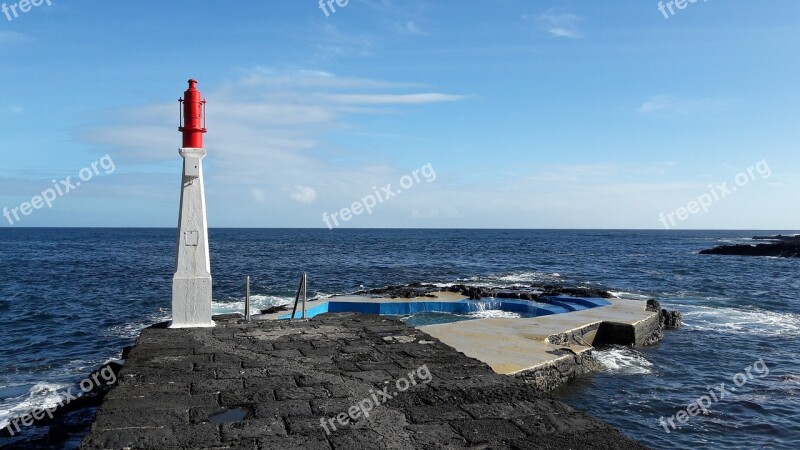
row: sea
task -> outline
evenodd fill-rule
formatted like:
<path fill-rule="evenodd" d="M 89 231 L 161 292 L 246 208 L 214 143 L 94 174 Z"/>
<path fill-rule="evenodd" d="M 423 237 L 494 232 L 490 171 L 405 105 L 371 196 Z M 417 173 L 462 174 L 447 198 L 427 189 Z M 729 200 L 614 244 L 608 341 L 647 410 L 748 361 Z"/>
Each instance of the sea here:
<path fill-rule="evenodd" d="M 615 426 L 628 435 L 655 449 L 800 448 L 800 259 L 699 255 L 699 251 L 716 245 L 749 242 L 751 236 L 794 232 L 783 230 L 704 231 L 318 229 L 210 229 L 210 239 L 215 313 L 244 312 L 245 276 L 252 277 L 252 311 L 291 302 L 303 271 L 308 273 L 309 295 L 317 298 L 365 289 L 413 282 L 505 286 L 542 283 L 603 288 L 620 297 L 643 301 L 655 297 L 664 307 L 682 312 L 684 326 L 666 332 L 662 343 L 648 348 L 609 347 L 595 352 L 603 371 L 577 379 L 553 393 L 556 398 Z M 169 319 L 176 233 L 175 229 L 116 229 L 0 228 L 0 427 L 35 408 L 59 404 L 68 389 L 106 361 L 120 359 L 122 347 L 132 345 L 142 328 Z M 77 427 L 57 447 L 75 448 L 89 428 L 94 408 L 72 412 Z M 17 436 L 27 437 L 49 433 L 48 427 L 30 427 Z M 0 439 L 0 446 L 14 445 L 15 439 Z"/>

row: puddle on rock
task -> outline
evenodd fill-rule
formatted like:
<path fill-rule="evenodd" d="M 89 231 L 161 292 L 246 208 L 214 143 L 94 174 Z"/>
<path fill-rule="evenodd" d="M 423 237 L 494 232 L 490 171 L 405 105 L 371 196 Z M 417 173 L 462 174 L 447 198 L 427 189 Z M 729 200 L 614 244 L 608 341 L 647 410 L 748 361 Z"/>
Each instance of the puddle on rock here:
<path fill-rule="evenodd" d="M 245 408 L 233 408 L 226 411 L 214 415 L 209 418 L 209 422 L 213 424 L 221 424 L 226 423 L 239 422 L 243 420 L 250 413 L 249 409 Z"/>

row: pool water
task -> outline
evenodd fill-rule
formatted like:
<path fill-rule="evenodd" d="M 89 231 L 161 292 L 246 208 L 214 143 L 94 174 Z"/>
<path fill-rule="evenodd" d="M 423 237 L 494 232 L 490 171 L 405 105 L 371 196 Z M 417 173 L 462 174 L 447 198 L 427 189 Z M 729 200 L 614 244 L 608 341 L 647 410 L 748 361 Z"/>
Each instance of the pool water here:
<path fill-rule="evenodd" d="M 490 298 L 479 300 L 463 300 L 446 302 L 438 301 L 392 302 L 375 302 L 367 301 L 359 302 L 331 300 L 310 308 L 306 312 L 306 318 L 312 318 L 319 314 L 329 313 L 358 312 L 365 314 L 375 314 L 395 316 L 404 316 L 422 314 L 441 313 L 452 316 L 464 316 L 463 320 L 475 318 L 474 314 L 488 314 L 497 318 L 497 314 L 512 313 L 517 315 L 508 317 L 534 317 L 572 312 L 610 305 L 607 300 L 599 298 L 581 298 L 562 296 L 546 297 L 546 302 L 509 299 L 502 299 Z M 280 316 L 281 320 L 290 319 L 292 313 Z M 302 311 L 297 311 L 294 318 L 299 318 Z M 454 318 L 450 321 L 458 321 Z"/>
<path fill-rule="evenodd" d="M 464 314 L 433 312 L 425 312 L 402 316 L 398 316 L 401 320 L 405 322 L 410 326 L 417 327 L 429 325 L 444 324 L 486 318 L 512 318 L 535 317 L 535 314 L 509 312 L 498 309 L 493 310 L 485 310 Z"/>

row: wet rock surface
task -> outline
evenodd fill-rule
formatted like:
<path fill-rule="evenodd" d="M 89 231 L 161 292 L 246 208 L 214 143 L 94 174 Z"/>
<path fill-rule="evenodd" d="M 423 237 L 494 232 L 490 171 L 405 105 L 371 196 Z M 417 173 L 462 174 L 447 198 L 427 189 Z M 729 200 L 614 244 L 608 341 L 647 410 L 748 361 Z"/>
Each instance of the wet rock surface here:
<path fill-rule="evenodd" d="M 655 345 L 663 339 L 663 331 L 666 329 L 682 327 L 682 314 L 677 311 L 672 311 L 662 308 L 659 302 L 654 299 L 649 299 L 647 302 L 646 311 L 660 312 L 660 320 L 655 328 L 649 332 L 649 337 L 642 342 L 643 346 Z"/>
<path fill-rule="evenodd" d="M 725 255 L 748 256 L 794 257 L 800 257 L 800 236 L 789 236 L 777 235 L 775 236 L 754 236 L 752 240 L 763 241 L 772 241 L 769 243 L 761 243 L 756 245 L 742 244 L 717 246 L 717 247 L 700 251 L 700 254 Z"/>
<path fill-rule="evenodd" d="M 416 283 L 412 283 L 408 285 L 397 285 L 374 289 L 355 292 L 354 295 L 369 295 L 390 298 L 404 298 L 427 297 L 436 298 L 434 293 L 439 291 L 458 293 L 471 299 L 494 298 L 520 299 L 533 301 L 548 296 L 568 296 L 590 298 L 613 298 L 612 294 L 607 291 L 593 288 L 571 287 L 548 284 L 535 284 L 527 286 L 492 287 L 457 284 L 443 287 L 435 285 Z"/>
<path fill-rule="evenodd" d="M 540 392 L 521 379 L 495 374 L 488 366 L 393 318 L 352 314 L 325 314 L 308 321 L 269 321 L 246 324 L 233 317 L 217 318 L 217 327 L 210 329 L 183 329 L 149 328 L 144 330 L 120 375 L 119 385 L 108 394 L 96 418 L 91 434 L 85 438 L 80 448 L 235 448 L 239 449 L 464 448 L 528 448 L 535 449 L 600 448 L 646 448 L 610 426 L 586 414 L 578 412 Z M 336 419 L 369 398 L 378 401 L 366 418 L 362 413 L 342 426 Z M 403 391 L 399 379 L 410 380 L 415 372 L 416 382 Z M 326 433 L 321 422 L 332 420 Z M 555 374 L 567 369 L 554 367 Z"/>

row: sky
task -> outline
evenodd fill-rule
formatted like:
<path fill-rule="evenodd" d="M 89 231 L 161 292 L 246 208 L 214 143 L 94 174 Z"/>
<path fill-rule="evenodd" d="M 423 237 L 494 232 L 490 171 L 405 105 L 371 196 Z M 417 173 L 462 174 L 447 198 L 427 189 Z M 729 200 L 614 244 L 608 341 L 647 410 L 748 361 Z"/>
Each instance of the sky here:
<path fill-rule="evenodd" d="M 800 223 L 800 151 L 800 32 L 800 3 L 795 0 L 663 2 L 648 0 L 591 1 L 455 0 L 350 0 L 322 8 L 317 0 L 120 2 L 39 0 L 31 7 L 9 0 L 0 16 L 0 209 L 0 227 L 173 227 L 177 225 L 181 167 L 178 99 L 194 77 L 208 102 L 204 168 L 210 227 L 328 227 L 371 228 L 795 229 Z"/>

